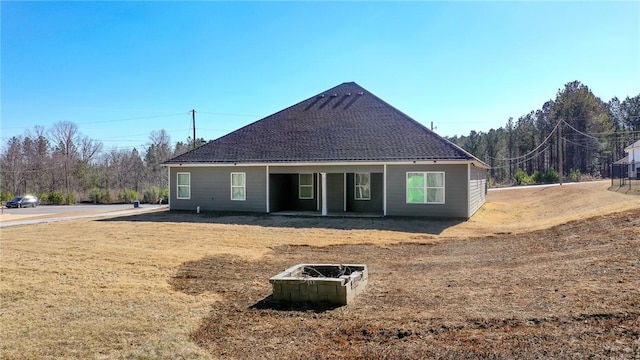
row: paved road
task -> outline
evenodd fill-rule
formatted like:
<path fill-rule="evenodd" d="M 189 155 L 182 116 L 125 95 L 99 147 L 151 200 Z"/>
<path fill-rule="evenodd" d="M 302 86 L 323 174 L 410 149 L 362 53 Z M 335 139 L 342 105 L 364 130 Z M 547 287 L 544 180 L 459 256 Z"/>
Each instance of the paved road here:
<path fill-rule="evenodd" d="M 104 205 L 77 205 L 53 206 L 43 205 L 33 208 L 8 209 L 6 208 L 2 209 L 3 214 L 9 214 L 9 216 L 3 219 L 0 223 L 0 228 L 12 226 L 36 224 L 41 223 L 55 222 L 85 218 L 98 217 L 109 215 L 121 215 L 153 211 L 160 209 L 166 209 L 168 205 L 161 205 L 163 206 L 143 204 L 138 208 L 134 208 L 132 204 Z M 11 215 L 26 215 L 29 217 L 20 219 L 22 216 L 16 220 L 11 220 Z M 40 216 L 49 216 L 44 218 Z"/>
<path fill-rule="evenodd" d="M 1 211 L 6 214 L 19 215 L 37 215 L 60 214 L 75 212 L 88 212 L 103 211 L 108 212 L 128 209 L 132 209 L 134 205 L 128 204 L 106 205 L 78 204 L 80 205 L 43 205 L 33 208 L 5 208 Z"/>

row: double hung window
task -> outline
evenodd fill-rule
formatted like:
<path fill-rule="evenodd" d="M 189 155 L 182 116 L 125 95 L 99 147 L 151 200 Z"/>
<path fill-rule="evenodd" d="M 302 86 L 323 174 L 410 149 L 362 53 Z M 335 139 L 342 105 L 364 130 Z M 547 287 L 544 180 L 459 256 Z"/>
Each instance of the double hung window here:
<path fill-rule="evenodd" d="M 355 200 L 370 200 L 370 173 L 355 173 L 354 179 L 355 187 Z"/>
<path fill-rule="evenodd" d="M 235 200 L 242 201 L 246 200 L 246 173 L 231 173 L 231 200 Z"/>
<path fill-rule="evenodd" d="M 177 199 L 190 199 L 190 173 L 186 172 L 177 172 Z"/>
<path fill-rule="evenodd" d="M 299 199 L 313 199 L 314 188 L 313 185 L 313 174 L 299 174 Z"/>
<path fill-rule="evenodd" d="M 445 172 L 407 172 L 406 189 L 406 203 L 445 204 Z"/>

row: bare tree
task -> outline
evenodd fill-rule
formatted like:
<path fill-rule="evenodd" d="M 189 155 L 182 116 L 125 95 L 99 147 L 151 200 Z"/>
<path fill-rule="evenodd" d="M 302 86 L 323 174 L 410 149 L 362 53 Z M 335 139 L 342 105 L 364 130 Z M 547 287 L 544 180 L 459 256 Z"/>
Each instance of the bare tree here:
<path fill-rule="evenodd" d="M 36 126 L 33 131 L 26 131 L 23 143 L 23 153 L 27 174 L 27 178 L 29 183 L 30 189 L 39 194 L 52 190 L 51 187 L 50 176 L 46 176 L 51 170 L 50 142 L 45 135 L 45 129 L 40 126 Z"/>
<path fill-rule="evenodd" d="M 13 136 L 8 142 L 6 151 L 2 156 L 2 163 L 0 169 L 1 173 L 2 187 L 4 191 L 9 191 L 16 195 L 21 191 L 21 185 L 24 181 L 25 170 L 24 166 L 22 153 L 21 149 L 22 145 L 22 138 Z"/>
<path fill-rule="evenodd" d="M 77 125 L 75 123 L 68 121 L 62 121 L 55 124 L 51 130 L 51 139 L 55 150 L 60 156 L 55 158 L 62 161 L 62 166 L 64 170 L 64 181 L 67 199 L 69 196 L 72 185 L 71 183 L 74 179 L 72 175 L 75 171 L 75 162 L 78 158 L 78 145 L 80 141 L 80 136 Z"/>
<path fill-rule="evenodd" d="M 170 138 L 167 132 L 163 129 L 158 131 L 152 131 L 150 135 L 150 141 L 149 146 L 145 155 L 145 162 L 148 172 L 148 180 L 151 185 L 160 187 L 161 189 L 167 187 L 167 169 L 161 166 L 162 163 L 170 158 L 171 154 Z"/>
<path fill-rule="evenodd" d="M 98 154 L 102 151 L 103 147 L 103 143 L 92 139 L 87 136 L 79 136 L 79 151 L 80 161 L 85 162 L 83 163 L 89 164 L 95 157 Z"/>

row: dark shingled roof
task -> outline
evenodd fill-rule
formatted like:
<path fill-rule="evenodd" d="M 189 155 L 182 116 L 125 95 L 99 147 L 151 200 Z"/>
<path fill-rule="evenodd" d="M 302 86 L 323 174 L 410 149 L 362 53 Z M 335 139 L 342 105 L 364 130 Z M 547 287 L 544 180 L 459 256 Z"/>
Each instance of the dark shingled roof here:
<path fill-rule="evenodd" d="M 256 163 L 317 162 L 441 160 L 467 160 L 481 162 L 472 155 L 438 135 L 353 82 L 342 84 L 246 126 L 191 151 L 168 160 L 165 164 L 189 163 Z"/>

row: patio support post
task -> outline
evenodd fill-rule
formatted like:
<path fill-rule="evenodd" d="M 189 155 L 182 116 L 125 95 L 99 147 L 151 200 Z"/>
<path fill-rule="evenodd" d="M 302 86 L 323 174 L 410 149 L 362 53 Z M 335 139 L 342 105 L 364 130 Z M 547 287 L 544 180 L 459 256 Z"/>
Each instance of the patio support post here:
<path fill-rule="evenodd" d="M 322 216 L 327 216 L 327 188 L 326 173 L 322 171 L 321 176 L 321 188 L 322 208 Z"/>

